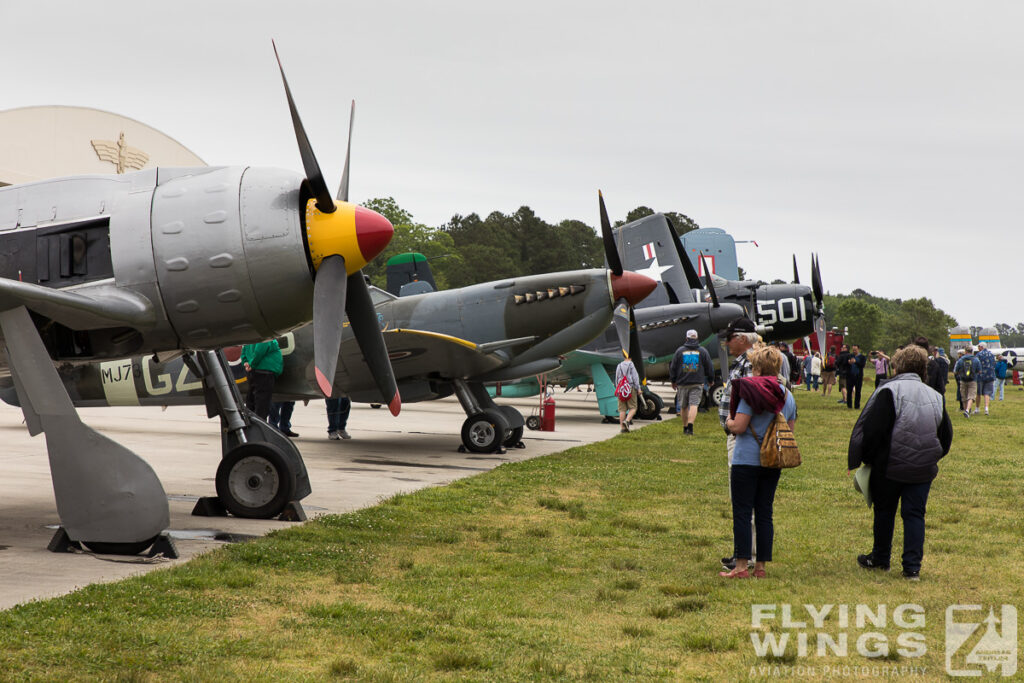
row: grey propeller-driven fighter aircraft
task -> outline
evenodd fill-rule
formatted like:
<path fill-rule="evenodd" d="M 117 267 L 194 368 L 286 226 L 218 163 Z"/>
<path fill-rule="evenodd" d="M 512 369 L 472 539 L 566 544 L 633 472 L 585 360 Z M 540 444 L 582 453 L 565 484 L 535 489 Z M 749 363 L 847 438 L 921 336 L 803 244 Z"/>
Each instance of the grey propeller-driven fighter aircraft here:
<path fill-rule="evenodd" d="M 154 169 L 124 174 L 68 177 L 0 188 L 0 329 L 6 349 L 5 364 L 32 435 L 44 432 L 61 529 L 50 546 L 55 550 L 83 542 L 96 551 L 134 553 L 168 542 L 161 535 L 170 522 L 166 495 L 152 468 L 136 454 L 83 425 L 53 365 L 99 362 L 140 353 L 176 355 L 189 364 L 224 423 L 225 454 L 217 478 L 253 502 L 269 497 L 299 500 L 310 492 L 306 470 L 295 447 L 269 426 L 247 414 L 215 348 L 273 338 L 315 320 L 312 373 L 324 394 L 330 391 L 342 342 L 342 320 L 347 316 L 361 356 L 361 370 L 396 414 L 401 401 L 361 268 L 387 245 L 394 230 L 385 217 L 347 202 L 347 167 L 336 202 L 326 186 L 281 68 L 281 74 L 305 173 L 244 167 Z"/>
<path fill-rule="evenodd" d="M 736 303 L 723 303 L 715 295 L 707 302 L 696 299 L 689 288 L 681 287 L 677 296 L 663 280 L 661 286 L 631 312 L 624 308 L 616 311 L 615 322 L 601 336 L 568 355 L 560 367 L 546 375 L 545 381 L 571 389 L 582 384 L 593 384 L 600 412 L 606 421 L 617 421 L 617 404 L 612 380 L 616 366 L 622 359 L 621 349 L 627 348 L 626 334 L 631 314 L 638 333 L 634 359 L 642 359 L 647 380 L 667 380 L 669 362 L 676 350 L 683 342 L 687 329 L 695 329 L 713 355 L 725 353 L 716 336 L 732 320 L 745 314 L 744 308 Z M 644 265 L 641 274 L 659 280 L 671 266 L 661 267 L 651 244 L 676 252 L 674 262 L 678 264 L 688 259 L 671 221 L 661 213 L 612 229 L 603 216 L 602 231 L 618 238 L 612 247 L 624 262 Z M 645 388 L 645 398 L 637 412 L 638 419 L 656 419 L 664 406 L 661 397 Z M 501 396 L 530 396 L 540 391 L 536 378 L 500 387 Z M 641 243 L 634 238 L 638 232 L 644 236 Z M 658 305 L 648 305 L 651 298 L 657 301 Z M 641 253 L 640 244 L 649 256 Z M 713 282 L 711 294 L 715 294 Z"/>
<path fill-rule="evenodd" d="M 607 255 L 610 269 L 591 269 L 519 277 L 460 288 L 400 297 L 370 286 L 377 324 L 380 328 L 404 402 L 416 402 L 456 395 L 467 415 L 461 431 L 463 447 L 475 452 L 490 452 L 519 443 L 523 433 L 524 417 L 511 406 L 496 406 L 483 383 L 514 380 L 556 370 L 566 354 L 600 334 L 612 323 L 613 310 L 628 310 L 656 288 L 654 280 L 622 269 L 612 240 L 604 242 L 613 246 Z M 98 364 L 62 367 L 61 374 L 76 405 L 166 405 L 199 403 L 204 393 L 194 378 L 194 371 L 179 358 L 162 364 L 150 354 Z M 302 400 L 320 397 L 312 352 L 317 334 L 316 323 L 288 334 L 283 345 L 284 371 L 275 384 L 275 400 Z M 333 386 L 357 402 L 382 403 L 387 399 L 362 358 L 350 325 L 344 323 Z M 222 495 L 222 501 L 235 515 L 254 516 L 247 506 L 248 495 Z M 1 393 L 5 400 L 14 400 L 9 391 Z M 236 380 L 245 377 L 236 365 Z"/>

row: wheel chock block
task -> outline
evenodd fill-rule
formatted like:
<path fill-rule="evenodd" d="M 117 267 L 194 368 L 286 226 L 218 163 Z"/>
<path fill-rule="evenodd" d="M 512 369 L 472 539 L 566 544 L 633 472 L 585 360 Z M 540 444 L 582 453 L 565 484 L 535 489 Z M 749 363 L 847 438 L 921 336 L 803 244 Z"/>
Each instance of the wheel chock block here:
<path fill-rule="evenodd" d="M 218 497 L 201 497 L 198 500 L 191 514 L 194 516 L 215 517 L 224 517 L 228 516 L 228 512 Z"/>
<path fill-rule="evenodd" d="M 169 559 L 178 559 L 180 556 L 172 539 L 166 533 L 162 533 L 155 540 L 146 556 L 152 558 L 161 555 Z"/>
<path fill-rule="evenodd" d="M 277 519 L 280 521 L 303 522 L 307 520 L 307 517 L 301 504 L 299 501 L 290 501 L 284 508 Z"/>
<path fill-rule="evenodd" d="M 63 527 L 59 527 L 57 531 L 50 541 L 47 548 L 51 552 L 57 553 L 64 552 L 72 552 L 76 550 L 82 551 L 82 547 L 79 542 L 71 540 Z"/>

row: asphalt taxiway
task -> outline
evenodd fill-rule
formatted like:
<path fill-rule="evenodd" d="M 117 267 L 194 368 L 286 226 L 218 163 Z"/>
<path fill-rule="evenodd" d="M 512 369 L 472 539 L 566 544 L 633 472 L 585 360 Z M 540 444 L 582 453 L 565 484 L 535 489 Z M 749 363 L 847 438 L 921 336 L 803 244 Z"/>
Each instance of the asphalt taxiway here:
<path fill-rule="evenodd" d="M 0 478 L 0 610 L 25 602 L 64 594 L 91 583 L 111 581 L 182 562 L 240 536 L 261 535 L 294 523 L 226 517 L 198 517 L 190 515 L 198 497 L 215 495 L 214 477 L 220 458 L 218 421 L 206 419 L 204 407 L 80 409 L 83 422 L 135 451 L 155 469 L 169 498 L 171 521 L 170 533 L 181 556 L 174 559 L 49 552 L 46 548 L 59 522 L 54 502 L 44 436 L 29 437 L 20 409 L 0 405 L 3 474 Z M 483 472 L 503 463 L 522 460 L 613 437 L 619 432 L 618 424 L 602 424 L 593 393 L 557 392 L 555 432 L 525 431 L 525 449 L 508 449 L 505 454 L 458 453 L 459 433 L 465 415 L 455 399 L 404 405 L 398 419 L 385 410 L 354 404 L 348 426 L 352 440 L 328 441 L 324 402 L 297 403 L 291 428 L 300 435 L 294 440 L 305 460 L 313 491 L 302 503 L 308 517 L 345 512 L 370 505 L 394 494 L 445 483 Z M 516 407 L 526 416 L 537 412 L 537 398 L 498 401 Z"/>

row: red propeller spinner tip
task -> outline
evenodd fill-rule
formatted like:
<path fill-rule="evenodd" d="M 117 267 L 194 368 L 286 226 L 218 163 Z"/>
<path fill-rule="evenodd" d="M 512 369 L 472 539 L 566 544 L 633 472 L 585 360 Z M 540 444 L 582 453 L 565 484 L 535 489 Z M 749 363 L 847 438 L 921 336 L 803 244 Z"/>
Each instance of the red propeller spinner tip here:
<path fill-rule="evenodd" d="M 387 218 L 372 210 L 359 206 L 355 206 L 355 219 L 356 235 L 360 251 L 367 263 L 383 251 L 390 241 L 394 233 L 394 228 Z"/>
<path fill-rule="evenodd" d="M 630 271 L 624 271 L 621 276 L 611 275 L 611 282 L 613 298 L 617 300 L 624 297 L 633 307 L 648 296 L 657 286 L 657 281 L 644 275 Z"/>

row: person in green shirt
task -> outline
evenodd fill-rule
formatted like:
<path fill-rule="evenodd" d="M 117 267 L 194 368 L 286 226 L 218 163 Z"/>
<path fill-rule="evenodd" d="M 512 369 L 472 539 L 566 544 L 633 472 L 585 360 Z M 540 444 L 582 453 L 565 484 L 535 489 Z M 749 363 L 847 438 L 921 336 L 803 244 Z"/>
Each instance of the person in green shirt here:
<path fill-rule="evenodd" d="M 280 375 L 283 369 L 283 360 L 278 341 L 274 339 L 266 342 L 245 345 L 242 350 L 242 359 L 247 375 L 248 390 L 246 398 L 246 407 L 253 413 L 265 421 L 268 419 L 276 377 Z"/>

